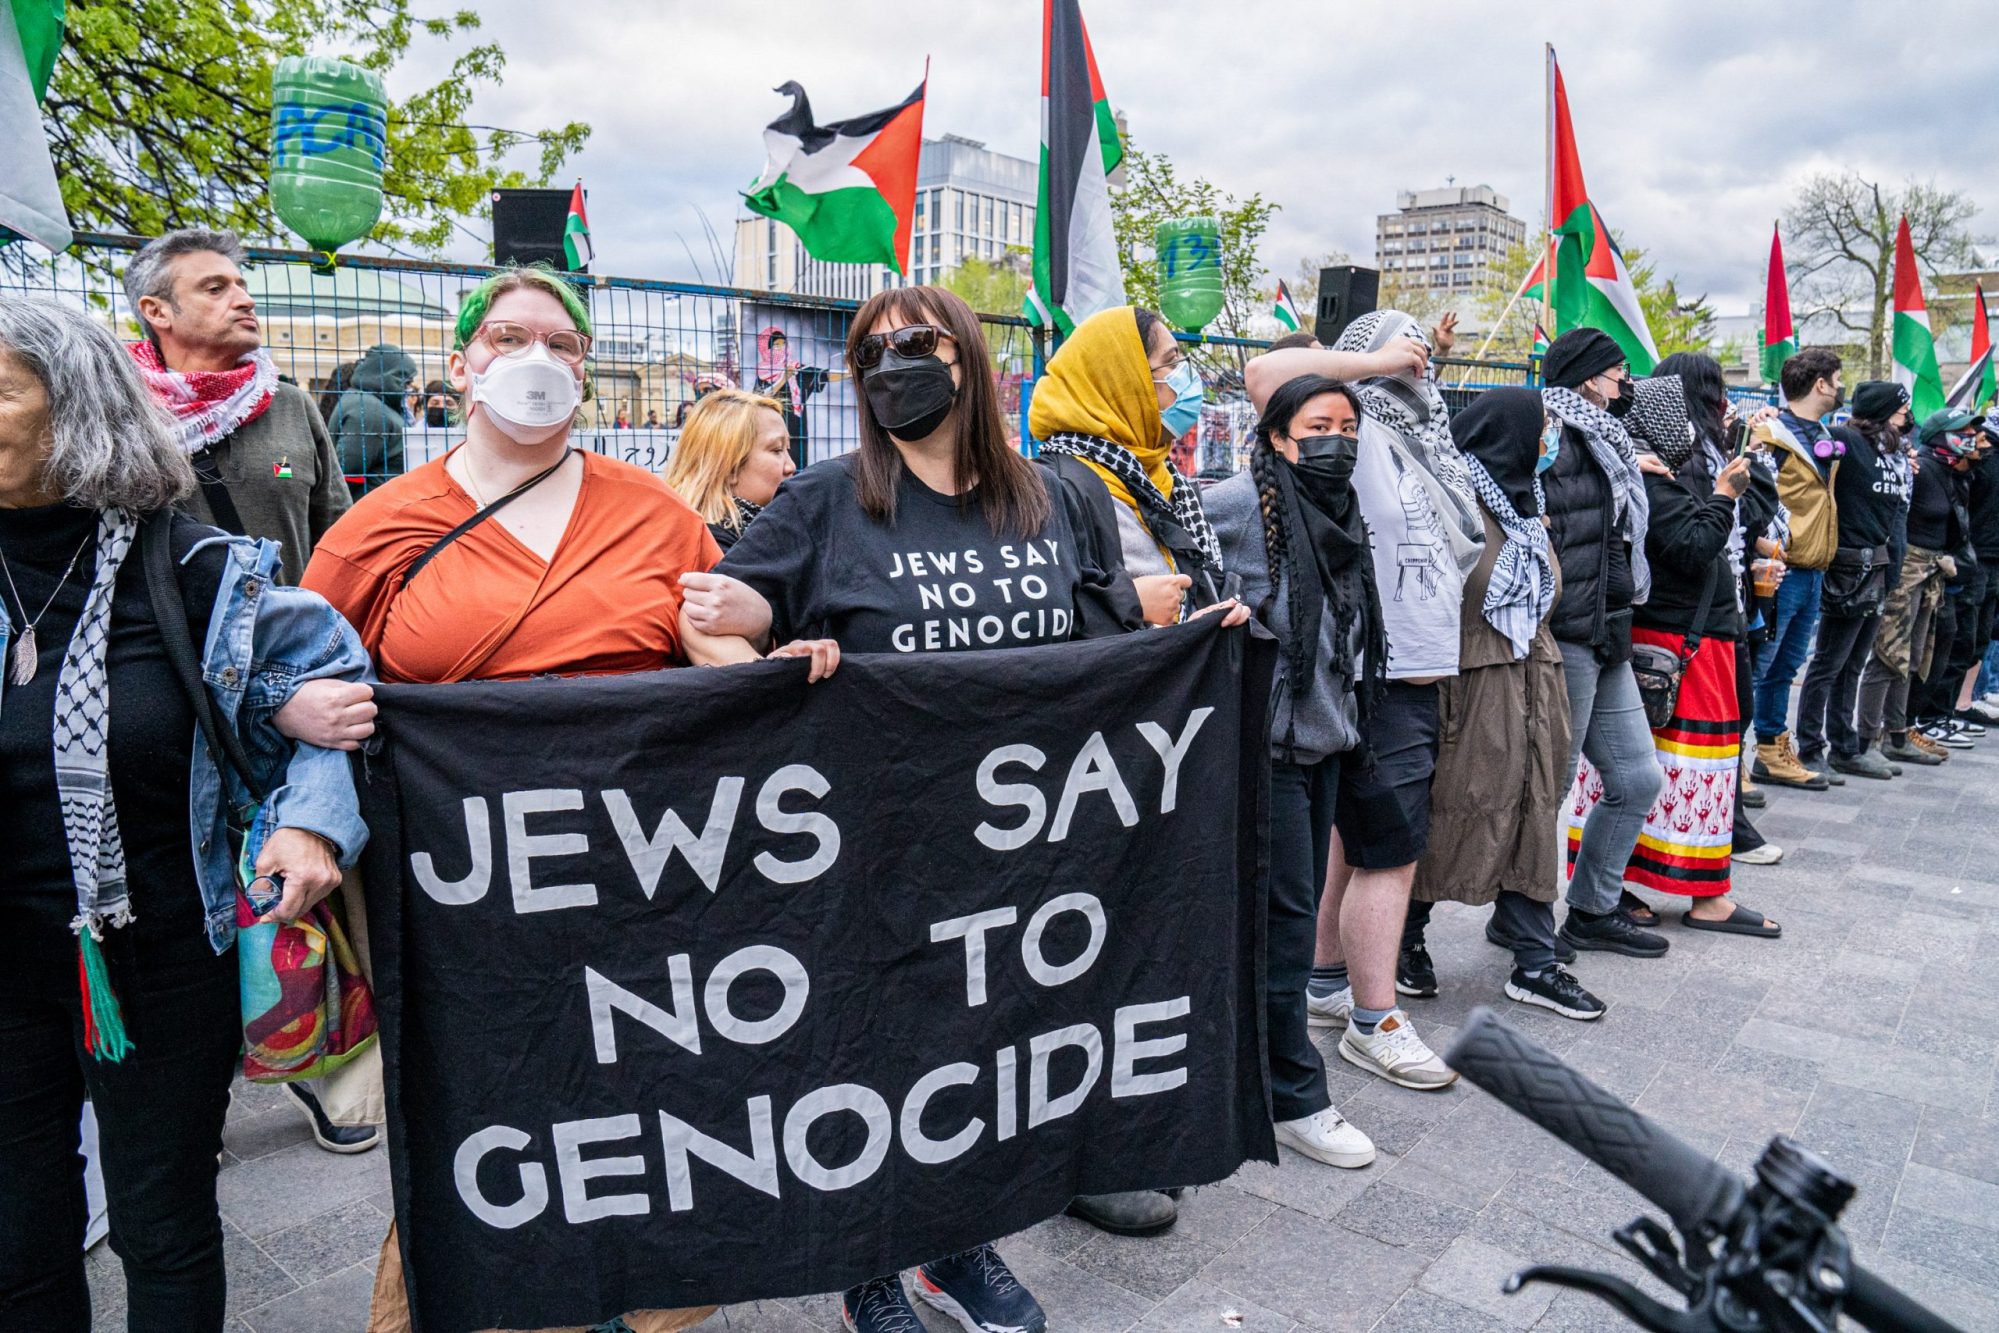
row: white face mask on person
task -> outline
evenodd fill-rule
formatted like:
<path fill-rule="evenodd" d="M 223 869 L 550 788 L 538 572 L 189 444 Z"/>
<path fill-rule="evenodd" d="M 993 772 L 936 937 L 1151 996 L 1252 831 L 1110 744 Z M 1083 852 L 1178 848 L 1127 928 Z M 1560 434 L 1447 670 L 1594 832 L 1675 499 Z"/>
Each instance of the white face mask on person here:
<path fill-rule="evenodd" d="M 521 445 L 537 444 L 552 438 L 567 427 L 581 402 L 581 390 L 574 371 L 551 356 L 546 347 L 537 341 L 519 356 L 496 357 L 484 372 L 468 371 L 470 401 L 479 404 L 503 433 Z"/>

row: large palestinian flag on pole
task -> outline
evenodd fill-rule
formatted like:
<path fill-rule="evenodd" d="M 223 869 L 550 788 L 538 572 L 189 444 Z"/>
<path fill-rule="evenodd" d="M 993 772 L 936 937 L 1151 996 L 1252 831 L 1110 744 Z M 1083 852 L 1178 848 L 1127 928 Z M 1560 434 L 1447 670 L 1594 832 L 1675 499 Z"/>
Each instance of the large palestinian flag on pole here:
<path fill-rule="evenodd" d="M 1954 409 L 1977 412 L 1990 402 L 1999 388 L 1999 376 L 1995 376 L 1987 308 L 1981 283 L 1975 283 L 1969 362 L 1966 370 L 1947 396 L 1947 405 Z"/>
<path fill-rule="evenodd" d="M 1765 328 L 1760 369 L 1766 385 L 1778 383 L 1783 362 L 1799 350 L 1789 301 L 1788 284 L 1779 235 L 1774 228 L 1766 286 Z"/>
<path fill-rule="evenodd" d="M 1893 294 L 1892 355 L 1892 379 L 1910 390 L 1912 413 L 1918 423 L 1945 405 L 1945 397 L 1908 222 L 1905 215 L 1900 219 L 1896 240 Z"/>
<path fill-rule="evenodd" d="M 789 225 L 812 258 L 828 262 L 881 263 L 908 274 L 927 78 L 905 101 L 890 108 L 822 126 L 816 124 L 804 89 L 790 81 L 775 91 L 793 97 L 792 109 L 765 128 L 768 161 L 761 176 L 743 195 L 749 210 Z"/>
<path fill-rule="evenodd" d="M 1612 337 L 1625 352 L 1633 375 L 1650 375 L 1660 359 L 1623 257 L 1601 215 L 1589 197 L 1581 169 L 1564 85 L 1553 48 L 1547 48 L 1551 127 L 1550 219 L 1556 242 L 1551 307 L 1557 336 L 1575 327 L 1595 327 Z"/>
<path fill-rule="evenodd" d="M 62 47 L 64 6 L 60 0 L 0 0 L 0 124 L 13 128 L 0 138 L 0 229 L 11 229 L 55 251 L 66 249 L 72 242 L 72 232 L 48 149 L 40 109 Z"/>
<path fill-rule="evenodd" d="M 1124 287 L 1109 198 L 1108 176 L 1122 160 L 1122 146 L 1076 0 L 1044 0 L 1042 80 L 1042 142 L 1033 257 L 1033 286 L 1023 312 L 1036 323 L 1065 335 L 1092 313 L 1124 303 Z"/>

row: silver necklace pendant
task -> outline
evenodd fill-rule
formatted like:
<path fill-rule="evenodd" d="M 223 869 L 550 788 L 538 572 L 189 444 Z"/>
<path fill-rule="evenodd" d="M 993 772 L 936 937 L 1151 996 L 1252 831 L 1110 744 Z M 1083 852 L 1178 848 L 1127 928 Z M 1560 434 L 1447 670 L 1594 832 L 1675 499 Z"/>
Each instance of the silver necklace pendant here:
<path fill-rule="evenodd" d="M 34 625 L 24 625 L 11 651 L 11 668 L 9 674 L 9 683 L 16 687 L 25 686 L 35 677 L 38 667 L 38 648 Z"/>

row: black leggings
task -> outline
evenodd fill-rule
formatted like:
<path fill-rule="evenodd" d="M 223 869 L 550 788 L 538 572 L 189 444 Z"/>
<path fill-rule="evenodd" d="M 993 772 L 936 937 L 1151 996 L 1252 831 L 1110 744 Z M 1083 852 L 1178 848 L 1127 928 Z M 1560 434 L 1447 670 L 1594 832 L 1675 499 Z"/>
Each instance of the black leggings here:
<path fill-rule="evenodd" d="M 132 925 L 105 933 L 105 955 L 133 1048 L 120 1063 L 97 1061 L 84 1050 L 75 940 L 66 927 L 73 903 L 39 899 L 0 904 L 0 1219 L 0 1328 L 53 1333 L 89 1333 L 92 1317 L 82 1249 L 87 1217 L 78 1127 L 86 1092 L 96 1113 L 110 1218 L 110 1244 L 125 1266 L 130 1327 L 153 1333 L 216 1333 L 224 1322 L 225 1278 L 216 1178 L 230 1083 L 242 1041 L 236 956 L 213 954 L 196 921 L 157 919 L 142 911 Z"/>

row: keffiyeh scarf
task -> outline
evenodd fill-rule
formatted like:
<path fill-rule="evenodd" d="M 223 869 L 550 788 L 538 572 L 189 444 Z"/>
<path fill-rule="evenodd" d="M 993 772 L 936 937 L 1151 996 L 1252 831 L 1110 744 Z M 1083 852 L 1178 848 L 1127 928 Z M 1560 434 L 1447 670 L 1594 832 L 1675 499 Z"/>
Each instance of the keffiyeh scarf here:
<path fill-rule="evenodd" d="M 1494 561 L 1482 608 L 1488 623 L 1511 643 L 1516 661 L 1525 659 L 1538 628 L 1554 601 L 1555 583 L 1550 540 L 1545 525 L 1536 518 L 1523 517 L 1477 457 L 1465 458 L 1471 484 L 1487 510 L 1501 528 L 1505 539 Z M 1537 511 L 1546 507 L 1538 478 L 1533 483 Z"/>
<path fill-rule="evenodd" d="M 1567 425 L 1574 426 L 1584 437 L 1593 458 L 1608 479 L 1613 498 L 1613 518 L 1629 545 L 1635 604 L 1641 604 L 1648 599 L 1652 580 L 1644 549 L 1650 507 L 1630 437 L 1619 420 L 1569 388 L 1549 387 L 1541 392 L 1548 411 Z"/>
<path fill-rule="evenodd" d="M 151 343 L 143 339 L 127 346 L 156 402 L 173 417 L 179 446 L 189 455 L 197 454 L 263 414 L 272 402 L 278 380 L 275 365 L 267 351 L 258 348 L 233 370 L 214 372 L 179 372 L 168 369 Z"/>
<path fill-rule="evenodd" d="M 737 518 L 736 528 L 739 532 L 745 530 L 763 510 L 764 506 L 753 503 L 739 496 L 732 496 Z"/>
<path fill-rule="evenodd" d="M 1212 568 L 1219 569 L 1221 563 L 1219 541 L 1205 513 L 1198 486 L 1169 466 L 1173 483 L 1170 497 L 1163 495 L 1131 452 L 1114 443 L 1094 436 L 1065 432 L 1052 435 L 1042 446 L 1042 452 L 1075 457 L 1097 465 L 1115 474 L 1137 501 L 1147 525 L 1157 539 L 1162 537 L 1160 519 L 1184 532 L 1192 544 L 1192 552 Z M 1178 544 L 1161 540 L 1172 550 Z"/>

